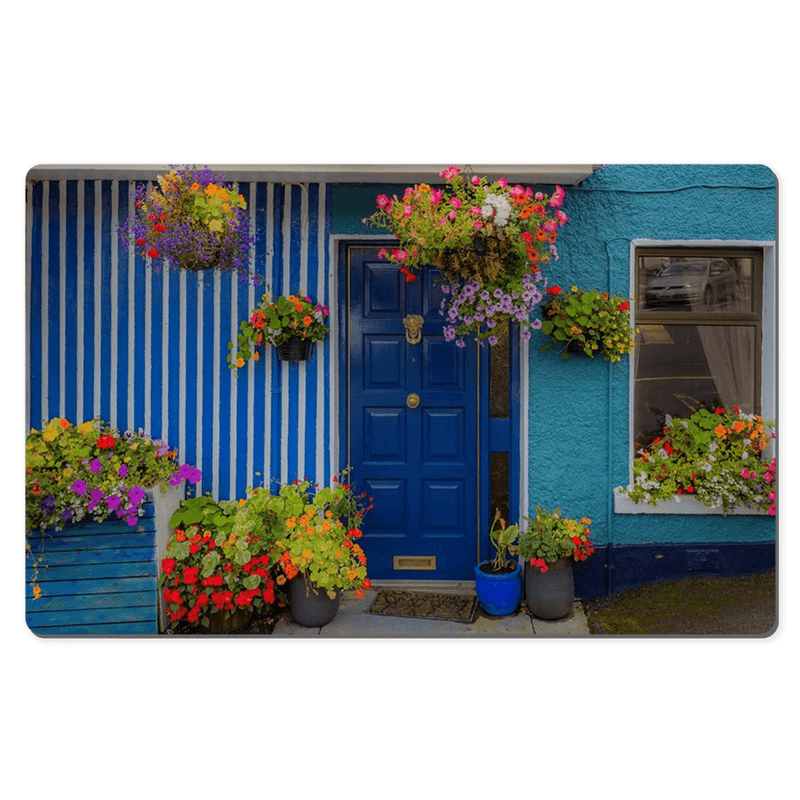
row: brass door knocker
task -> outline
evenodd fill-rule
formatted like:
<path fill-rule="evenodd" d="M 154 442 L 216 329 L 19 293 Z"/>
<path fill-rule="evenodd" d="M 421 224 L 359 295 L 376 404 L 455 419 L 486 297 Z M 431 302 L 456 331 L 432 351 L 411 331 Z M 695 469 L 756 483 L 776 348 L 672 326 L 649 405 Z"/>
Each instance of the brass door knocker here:
<path fill-rule="evenodd" d="M 419 315 L 407 315 L 402 321 L 406 331 L 406 341 L 412 345 L 418 344 L 421 340 L 422 332 L 422 328 L 424 324 L 424 318 Z"/>

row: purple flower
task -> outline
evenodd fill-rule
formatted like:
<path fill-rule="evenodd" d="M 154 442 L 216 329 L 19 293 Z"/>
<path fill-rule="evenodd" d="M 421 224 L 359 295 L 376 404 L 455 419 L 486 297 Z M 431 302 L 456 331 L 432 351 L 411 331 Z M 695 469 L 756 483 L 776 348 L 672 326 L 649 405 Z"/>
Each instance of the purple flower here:
<path fill-rule="evenodd" d="M 121 502 L 121 498 L 117 495 L 112 494 L 106 497 L 105 501 L 110 510 L 115 510 Z"/>
<path fill-rule="evenodd" d="M 177 487 L 183 479 L 180 473 L 173 473 L 169 478 L 169 482 L 173 487 Z"/>
<path fill-rule="evenodd" d="M 136 507 L 141 502 L 145 495 L 145 491 L 142 487 L 135 486 L 130 489 L 129 494 L 129 499 L 132 504 Z"/>
<path fill-rule="evenodd" d="M 101 470 L 102 466 L 101 462 L 96 458 L 92 460 L 90 467 L 92 473 L 96 474 Z"/>
<path fill-rule="evenodd" d="M 126 522 L 129 526 L 133 527 L 137 525 L 138 519 L 136 516 L 130 516 L 126 518 Z"/>
<path fill-rule="evenodd" d="M 119 467 L 118 473 L 120 477 L 124 478 L 126 477 L 128 473 L 128 469 L 127 465 L 123 464 Z"/>
<path fill-rule="evenodd" d="M 69 521 L 74 515 L 74 513 L 71 508 L 66 508 L 61 512 L 61 516 L 65 521 Z"/>
<path fill-rule="evenodd" d="M 489 344 L 493 346 L 497 344 L 498 340 L 496 336 L 490 336 L 488 340 Z"/>
<path fill-rule="evenodd" d="M 79 495 L 83 495 L 86 491 L 88 487 L 84 481 L 80 479 L 76 479 L 71 486 L 71 489 Z"/>

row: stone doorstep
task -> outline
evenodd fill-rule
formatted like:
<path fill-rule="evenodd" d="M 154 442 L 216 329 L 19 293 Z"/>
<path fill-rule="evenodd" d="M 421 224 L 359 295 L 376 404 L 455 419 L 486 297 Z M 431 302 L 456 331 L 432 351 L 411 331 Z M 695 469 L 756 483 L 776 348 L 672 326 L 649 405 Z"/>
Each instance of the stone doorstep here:
<path fill-rule="evenodd" d="M 369 608 L 381 589 L 391 588 L 456 594 L 467 591 L 474 591 L 474 582 L 433 582 L 409 584 L 404 582 L 378 582 L 359 600 L 351 591 L 343 595 L 338 614 L 332 622 L 320 628 L 308 628 L 284 619 L 278 621 L 272 635 L 276 636 L 317 637 L 378 637 L 387 636 L 431 638 L 461 636 L 539 636 L 589 635 L 588 625 L 582 604 L 576 600 L 570 616 L 562 620 L 546 621 L 532 617 L 524 604 L 518 613 L 512 616 L 496 618 L 485 615 L 480 609 L 474 622 L 469 624 L 454 622 L 374 615 L 369 613 Z"/>

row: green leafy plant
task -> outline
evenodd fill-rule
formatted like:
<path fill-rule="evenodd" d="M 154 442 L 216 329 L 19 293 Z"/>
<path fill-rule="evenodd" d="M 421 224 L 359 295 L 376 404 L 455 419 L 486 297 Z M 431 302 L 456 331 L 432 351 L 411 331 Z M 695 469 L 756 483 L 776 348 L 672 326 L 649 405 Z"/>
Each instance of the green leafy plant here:
<path fill-rule="evenodd" d="M 365 495 L 355 496 L 352 486 L 335 477 L 333 487 L 313 488 L 308 481 L 296 482 L 280 488 L 278 496 L 284 505 L 279 513 L 284 530 L 276 546 L 282 551 L 277 564 L 281 572 L 276 580 L 280 585 L 302 573 L 310 583 L 334 597 L 337 589 L 344 590 L 354 589 L 357 597 L 362 597 L 371 584 L 367 574 L 365 553 L 356 540 L 362 536 L 360 525 L 364 515 L 373 505 L 365 502 Z"/>
<path fill-rule="evenodd" d="M 265 613 L 277 602 L 275 577 L 273 567 L 280 553 L 275 546 L 280 527 L 280 517 L 270 505 L 271 497 L 267 490 L 257 490 L 246 500 L 216 501 L 207 495 L 183 501 L 169 521 L 174 530 L 161 561 L 161 573 L 158 583 L 163 591 L 169 625 L 174 628 L 182 621 L 190 625 L 208 627 L 210 614 L 218 613 L 228 617 L 240 609 Z"/>
<path fill-rule="evenodd" d="M 765 455 L 769 439 L 774 437 L 771 424 L 754 414 L 743 414 L 737 405 L 732 413 L 720 407 L 713 411 L 702 408 L 687 418 L 666 416 L 663 433 L 647 447 L 640 450 L 632 468 L 634 482 L 619 491 L 637 503 L 657 504 L 660 500 L 686 495 L 696 497 L 703 504 L 729 511 L 739 504 L 774 514 L 776 510 L 776 463 L 774 458 L 767 462 Z"/>
<path fill-rule="evenodd" d="M 519 538 L 519 552 L 524 561 L 537 568 L 543 573 L 549 571 L 549 565 L 563 558 L 572 558 L 576 561 L 583 561 L 595 551 L 589 538 L 591 520 L 585 517 L 578 520 L 564 518 L 561 514 L 561 509 L 557 508 L 551 512 L 536 505 L 536 515 L 532 520 L 526 517 L 529 527 Z"/>
<path fill-rule="evenodd" d="M 518 552 L 518 548 L 515 543 L 519 536 L 519 529 L 518 525 L 507 526 L 498 509 L 495 514 L 492 526 L 489 532 L 489 538 L 496 553 L 495 557 L 490 563 L 493 572 L 502 572 L 510 570 L 515 566 L 515 561 L 510 557 Z"/>
<path fill-rule="evenodd" d="M 529 322 L 528 317 L 542 298 L 535 284 L 541 274 L 541 265 L 558 256 L 556 241 L 559 227 L 567 222 L 567 214 L 560 207 L 566 192 L 559 186 L 550 196 L 521 185 L 510 186 L 505 177 L 491 181 L 484 177 L 463 175 L 458 167 L 450 167 L 439 173 L 446 183 L 439 188 L 423 183 L 406 188 L 401 197 L 382 194 L 377 197 L 378 210 L 363 222 L 392 232 L 399 242 L 397 248 L 379 250 L 379 257 L 398 266 L 406 281 L 417 281 L 416 270 L 428 264 L 439 268 L 444 280 L 440 311 L 446 318 L 444 338 L 464 347 L 464 337 L 474 335 L 479 342 L 497 343 L 494 326 L 512 320 L 521 326 L 523 338 L 530 338 L 529 327 L 538 327 L 539 321 Z"/>
<path fill-rule="evenodd" d="M 325 322 L 329 314 L 328 306 L 317 303 L 307 296 L 299 295 L 280 296 L 273 301 L 268 293 L 263 295 L 261 303 L 255 308 L 249 317 L 241 322 L 237 342 L 237 350 L 233 352 L 235 342 L 228 342 L 228 348 L 231 352 L 227 358 L 230 368 L 235 372 L 251 358 L 256 361 L 260 359 L 258 347 L 265 343 L 278 346 L 294 337 L 313 342 L 322 340 L 330 329 Z"/>
<path fill-rule="evenodd" d="M 567 294 L 555 284 L 546 290 L 549 299 L 542 306 L 543 320 L 540 331 L 551 339 L 539 351 L 543 351 L 556 344 L 562 344 L 561 358 L 568 359 L 569 351 L 580 352 L 592 358 L 600 352 L 605 359 L 612 362 L 619 361 L 622 355 L 631 352 L 634 346 L 634 336 L 637 331 L 632 330 L 630 323 L 630 299 L 597 291 L 584 291 L 573 285 Z"/>

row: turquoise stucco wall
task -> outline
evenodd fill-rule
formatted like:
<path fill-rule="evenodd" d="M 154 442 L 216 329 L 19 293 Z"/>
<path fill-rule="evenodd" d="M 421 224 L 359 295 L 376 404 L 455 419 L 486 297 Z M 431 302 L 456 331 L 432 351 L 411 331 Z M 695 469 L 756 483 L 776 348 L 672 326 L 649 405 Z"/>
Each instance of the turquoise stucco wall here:
<path fill-rule="evenodd" d="M 529 356 L 529 506 L 560 507 L 570 517 L 590 516 L 594 540 L 598 545 L 613 544 L 769 541 L 775 534 L 775 518 L 639 514 L 623 515 L 613 513 L 613 487 L 628 483 L 630 378 L 628 357 L 616 364 L 574 356 L 563 362 L 555 348 L 539 354 L 544 337 L 533 335 Z M 630 244 L 633 239 L 722 240 L 773 240 L 775 236 L 776 178 L 769 168 L 757 165 L 610 165 L 597 170 L 578 187 L 568 188 L 563 207 L 571 219 L 559 234 L 559 260 L 546 265 L 543 273 L 549 282 L 630 294 Z M 378 193 L 401 193 L 404 186 L 332 185 L 331 190 L 331 233 L 349 235 L 378 234 L 382 231 L 364 226 L 360 221 L 374 210 Z"/>
<path fill-rule="evenodd" d="M 529 367 L 529 503 L 551 508 L 559 505 L 568 516 L 589 516 L 593 521 L 593 540 L 600 544 L 723 542 L 768 541 L 775 536 L 775 518 L 756 516 L 617 514 L 613 513 L 613 487 L 629 483 L 629 446 L 628 442 L 630 378 L 628 357 L 615 364 L 574 356 L 563 362 L 555 348 L 539 353 L 544 336 L 531 339 Z M 568 189 L 563 207 L 571 219 L 559 234 L 559 259 L 543 268 L 549 283 L 633 294 L 630 282 L 630 241 L 635 239 L 724 240 L 774 240 L 776 216 L 776 179 L 770 169 L 760 166 L 608 166 L 598 169 L 579 187 Z"/>

